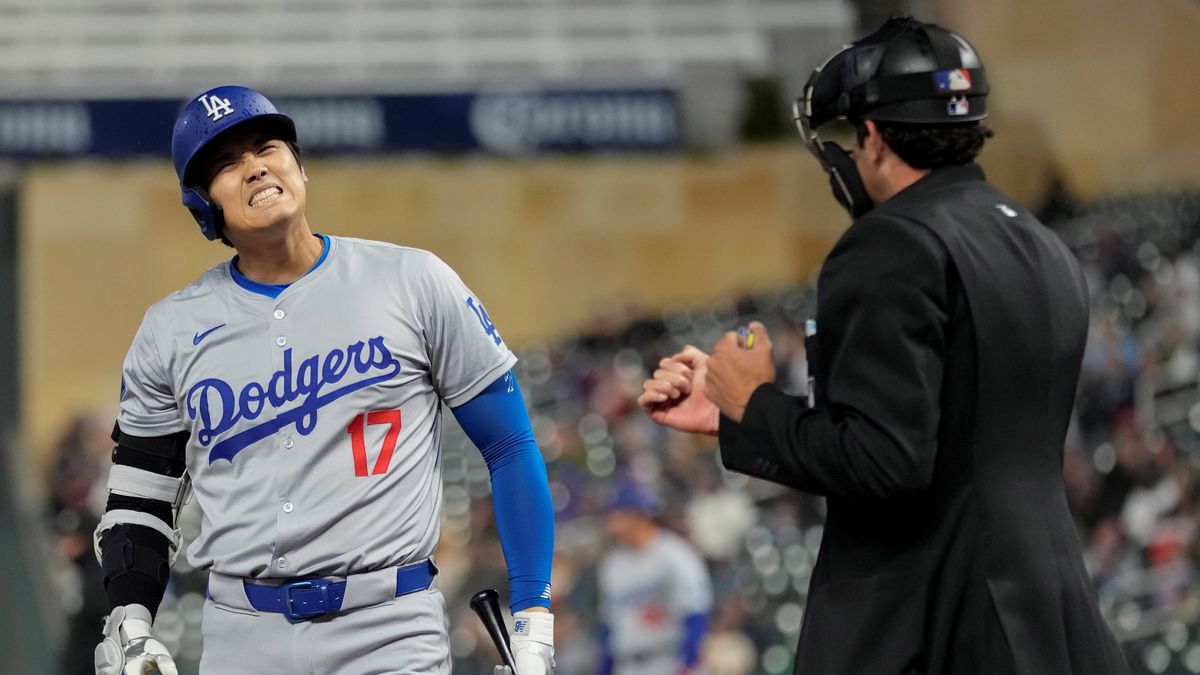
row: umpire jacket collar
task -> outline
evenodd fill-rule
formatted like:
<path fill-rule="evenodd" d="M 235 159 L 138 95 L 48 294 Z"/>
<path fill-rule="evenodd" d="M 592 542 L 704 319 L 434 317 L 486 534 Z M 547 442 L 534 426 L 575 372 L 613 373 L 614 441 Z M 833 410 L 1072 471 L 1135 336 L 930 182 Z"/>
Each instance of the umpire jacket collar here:
<path fill-rule="evenodd" d="M 942 167 L 933 170 L 928 174 L 899 192 L 882 204 L 891 203 L 902 197 L 909 198 L 923 194 L 935 188 L 951 184 L 972 181 L 985 181 L 986 177 L 981 167 L 976 162 L 963 165 L 955 165 Z"/>

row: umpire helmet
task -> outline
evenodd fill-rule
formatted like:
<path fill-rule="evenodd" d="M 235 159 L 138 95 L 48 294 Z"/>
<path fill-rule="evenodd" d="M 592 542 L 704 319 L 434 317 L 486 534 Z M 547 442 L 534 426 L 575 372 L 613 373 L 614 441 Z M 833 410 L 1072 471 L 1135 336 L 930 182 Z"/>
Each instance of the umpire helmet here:
<path fill-rule="evenodd" d="M 297 139 L 294 122 L 287 116 L 279 112 L 271 101 L 258 92 L 243 86 L 219 86 L 205 92 L 187 103 L 182 109 L 175 120 L 172 139 L 172 155 L 182 194 L 182 203 L 191 211 L 205 237 L 210 240 L 219 238 L 224 225 L 222 209 L 211 200 L 195 160 L 214 139 L 228 131 L 249 121 L 267 121 L 277 130 L 281 139 L 294 144 Z"/>
<path fill-rule="evenodd" d="M 836 199 L 857 218 L 873 207 L 850 155 L 835 143 L 819 139 L 818 128 L 834 119 L 860 119 L 922 125 L 940 125 L 977 122 L 987 116 L 986 99 L 989 89 L 983 65 L 974 48 L 960 35 L 932 23 L 923 23 L 907 17 L 888 20 L 881 28 L 839 51 L 814 71 L 794 105 L 794 115 L 804 140 L 828 174 Z"/>

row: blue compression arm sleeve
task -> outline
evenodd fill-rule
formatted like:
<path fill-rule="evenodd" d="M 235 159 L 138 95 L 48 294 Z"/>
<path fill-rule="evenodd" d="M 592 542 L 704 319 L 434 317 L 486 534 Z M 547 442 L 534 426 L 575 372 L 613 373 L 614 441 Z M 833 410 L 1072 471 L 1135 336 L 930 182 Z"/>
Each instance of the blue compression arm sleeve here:
<path fill-rule="evenodd" d="M 690 668 L 696 666 L 700 660 L 700 651 L 708 623 L 708 616 L 705 612 L 686 616 L 684 623 L 684 640 L 682 654 L 682 660 L 685 666 Z"/>
<path fill-rule="evenodd" d="M 490 473 L 495 517 L 509 576 L 510 588 L 510 610 L 514 612 L 534 606 L 550 607 L 550 580 L 554 541 L 554 520 L 545 464 L 536 444 L 523 398 L 515 376 L 510 370 L 465 404 L 451 410 L 470 439 L 480 450 Z"/>

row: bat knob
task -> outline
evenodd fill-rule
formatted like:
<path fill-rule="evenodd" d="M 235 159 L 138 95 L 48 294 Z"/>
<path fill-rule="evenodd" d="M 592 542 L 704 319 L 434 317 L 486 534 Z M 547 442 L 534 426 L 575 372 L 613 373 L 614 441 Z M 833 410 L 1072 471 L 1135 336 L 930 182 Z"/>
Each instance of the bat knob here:
<path fill-rule="evenodd" d="M 501 656 L 503 663 L 515 671 L 515 661 L 512 656 L 510 640 L 500 611 L 498 593 L 493 589 L 485 589 L 476 593 L 469 601 L 469 605 L 480 619 Z"/>
<path fill-rule="evenodd" d="M 494 589 L 488 588 L 475 593 L 469 601 L 469 605 L 474 611 L 479 612 L 482 607 L 495 607 L 498 611 L 499 603 L 499 599 L 498 592 Z"/>

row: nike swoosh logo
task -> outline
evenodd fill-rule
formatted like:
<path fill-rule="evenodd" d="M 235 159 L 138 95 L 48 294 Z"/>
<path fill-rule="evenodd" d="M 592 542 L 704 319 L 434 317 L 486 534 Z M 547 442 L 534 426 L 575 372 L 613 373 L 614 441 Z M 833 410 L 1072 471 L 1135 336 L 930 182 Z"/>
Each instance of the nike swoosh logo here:
<path fill-rule="evenodd" d="M 202 333 L 196 333 L 193 338 L 193 345 L 199 345 L 202 340 L 206 337 L 213 332 L 226 325 L 225 323 L 218 325 L 211 328 Z"/>

